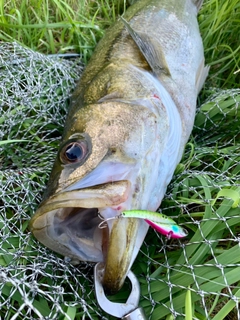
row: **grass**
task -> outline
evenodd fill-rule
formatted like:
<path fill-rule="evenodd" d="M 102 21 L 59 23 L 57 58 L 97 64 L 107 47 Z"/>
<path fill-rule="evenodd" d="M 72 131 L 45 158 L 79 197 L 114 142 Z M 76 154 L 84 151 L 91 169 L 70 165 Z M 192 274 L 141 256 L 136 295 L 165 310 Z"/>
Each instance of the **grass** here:
<path fill-rule="evenodd" d="M 115 20 L 117 16 L 123 13 L 126 7 L 125 1 L 90 1 L 81 0 L 77 2 L 73 0 L 64 1 L 54 0 L 50 1 L 46 0 L 42 1 L 37 0 L 27 1 L 29 0 L 19 1 L 1 1 L 0 14 L 0 25 L 1 29 L 0 36 L 0 40 L 7 41 L 16 41 L 36 51 L 49 54 L 69 52 L 76 52 L 81 54 L 85 63 L 88 61 L 97 43 L 104 33 L 104 30 Z"/>
<path fill-rule="evenodd" d="M 238 88 L 240 81 L 240 35 L 239 31 L 240 13 L 240 3 L 236 0 L 205 0 L 199 16 L 199 22 L 204 44 L 206 60 L 211 67 L 210 74 L 199 101 L 200 106 L 195 121 L 195 127 L 181 163 L 176 169 L 174 179 L 161 206 L 164 213 L 174 217 L 189 230 L 187 242 L 166 242 L 164 238 L 152 231 L 147 235 L 146 242 L 132 270 L 138 275 L 143 296 L 141 303 L 152 320 L 162 318 L 171 319 L 173 310 L 177 313 L 177 320 L 194 317 L 201 320 L 206 319 L 206 312 L 213 320 L 228 319 L 237 319 L 234 300 L 230 299 L 231 295 L 240 298 L 239 286 L 240 282 L 239 269 L 240 261 L 237 235 L 239 231 L 239 176 L 240 172 L 239 131 L 239 92 L 224 92 L 205 103 L 201 103 L 219 88 L 227 89 Z M 65 270 L 56 256 L 47 251 L 34 252 L 34 246 L 38 245 L 34 239 L 26 237 L 26 243 L 18 234 L 18 230 L 26 232 L 28 219 L 41 197 L 39 193 L 44 188 L 50 168 L 47 164 L 55 155 L 59 137 L 62 129 L 63 120 L 60 116 L 57 123 L 54 117 L 55 108 L 50 109 L 50 114 L 39 115 L 38 101 L 33 101 L 32 108 L 27 115 L 23 105 L 16 106 L 7 117 L 7 109 L 0 118 L 0 125 L 8 124 L 18 111 L 21 119 L 0 144 L 1 185 L 5 184 L 7 179 L 4 174 L 10 169 L 11 178 L 21 174 L 25 186 L 10 181 L 4 200 L 7 205 L 6 216 L 0 222 L 2 238 L 7 239 L 0 250 L 0 267 L 17 266 L 24 268 L 16 277 L 20 280 L 27 274 L 31 274 L 31 270 L 23 271 L 31 261 L 51 261 L 36 279 L 40 289 L 47 294 L 33 299 L 33 304 L 40 314 L 47 316 L 53 311 L 52 298 L 58 299 L 57 293 L 48 292 L 49 288 L 57 288 L 60 283 L 67 293 L 59 304 L 66 314 L 60 319 L 82 319 L 84 313 L 69 292 L 74 291 L 76 296 L 83 297 L 88 305 L 92 319 L 97 319 L 97 306 L 92 305 L 93 293 L 84 293 L 83 287 L 90 288 L 91 282 L 84 271 L 75 279 L 76 268 L 69 266 L 68 281 L 60 280 Z M 104 35 L 104 31 L 128 6 L 127 1 L 87 0 L 17 1 L 0 1 L 0 41 L 16 41 L 24 46 L 39 52 L 48 54 L 53 53 L 76 52 L 81 54 L 83 61 L 87 63 L 99 39 Z M 9 281 L 3 288 L 1 295 L 6 300 L 11 296 L 12 316 L 16 313 L 14 308 L 22 305 L 21 285 L 13 292 L 14 282 Z M 24 220 L 16 220 L 16 202 L 21 210 Z M 116 301 L 126 298 L 126 290 L 113 297 Z M 43 89 L 40 103 L 49 104 L 48 98 Z M 21 258 L 17 254 L 20 247 L 24 248 Z M 4 306 L 0 312 L 4 316 L 8 308 Z M 57 93 L 59 97 L 69 94 L 64 91 Z M 65 105 L 60 109 L 63 117 L 66 111 Z M 25 288 L 29 295 L 32 288 Z M 45 121 L 49 119 L 45 127 L 41 127 Z M 43 135 L 43 130 L 52 134 Z M 5 220 L 11 221 L 7 227 Z M 76 73 L 72 73 L 72 77 L 77 77 Z M 10 223 L 15 219 L 17 223 Z"/>
<path fill-rule="evenodd" d="M 120 15 L 125 11 L 128 6 L 127 0 L 100 0 L 96 1 L 90 0 L 80 0 L 77 2 L 73 0 L 62 1 L 58 0 L 45 1 L 33 0 L 27 0 L 21 1 L 17 0 L 7 1 L 1 0 L 0 5 L 0 40 L 7 41 L 16 41 L 34 50 L 44 53 L 51 53 L 76 52 L 82 55 L 84 62 L 88 61 L 96 44 L 103 35 L 106 28 Z M 205 0 L 204 5 L 200 12 L 199 21 L 205 49 L 206 61 L 211 67 L 210 76 L 208 81 L 209 85 L 220 88 L 225 87 L 229 88 L 238 87 L 240 76 L 240 72 L 236 72 L 240 69 L 240 36 L 239 32 L 240 12 L 240 5 L 238 1 L 234 0 Z"/>
<path fill-rule="evenodd" d="M 228 1 L 210 0 L 206 0 L 199 16 L 199 22 L 204 44 L 206 61 L 211 67 L 210 77 L 209 80 L 211 86 L 231 88 L 239 88 L 240 76 L 239 70 L 240 68 L 240 36 L 239 32 L 240 14 L 240 3 L 237 1 L 226 0 Z"/>

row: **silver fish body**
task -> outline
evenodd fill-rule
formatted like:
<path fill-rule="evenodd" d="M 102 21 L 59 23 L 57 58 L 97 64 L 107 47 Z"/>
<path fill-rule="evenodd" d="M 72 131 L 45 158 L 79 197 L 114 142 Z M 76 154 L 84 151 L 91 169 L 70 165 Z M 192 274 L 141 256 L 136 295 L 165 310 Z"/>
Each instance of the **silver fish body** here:
<path fill-rule="evenodd" d="M 98 45 L 75 90 L 66 123 L 62 143 L 52 171 L 44 199 L 31 221 L 30 226 L 33 233 L 43 244 L 77 262 L 81 260 L 94 262 L 103 261 L 105 265 L 103 284 L 106 290 L 113 293 L 121 288 L 127 273 L 134 261 L 147 232 L 149 226 L 140 219 L 128 218 L 107 220 L 107 228 L 98 228 L 101 222 L 98 213 L 106 219 L 119 215 L 122 211 L 134 209 L 155 211 L 159 206 L 176 167 L 180 160 L 186 143 L 192 130 L 195 113 L 197 95 L 205 80 L 208 70 L 204 65 L 203 47 L 197 21 L 197 11 L 201 1 L 181 0 L 139 0 L 127 10 L 126 14 L 110 28 Z"/>

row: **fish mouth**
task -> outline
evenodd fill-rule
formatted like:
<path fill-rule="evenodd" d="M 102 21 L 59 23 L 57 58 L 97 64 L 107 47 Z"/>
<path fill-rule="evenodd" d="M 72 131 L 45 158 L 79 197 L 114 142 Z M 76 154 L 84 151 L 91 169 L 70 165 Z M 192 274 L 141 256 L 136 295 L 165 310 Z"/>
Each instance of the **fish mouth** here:
<path fill-rule="evenodd" d="M 103 280 L 104 289 L 109 293 L 115 293 L 120 289 L 139 249 L 135 244 L 139 227 L 142 222 L 136 221 L 139 219 L 130 219 L 122 218 L 110 219 L 118 216 L 124 209 L 128 209 L 132 199 L 132 183 L 128 180 L 120 180 L 84 188 L 60 192 L 51 197 L 41 204 L 30 223 L 30 228 L 35 237 L 45 245 L 54 251 L 63 255 L 74 264 L 84 261 L 95 262 L 104 262 L 105 266 L 105 272 Z M 104 218 L 107 222 L 102 222 Z M 133 250 L 137 250 L 136 254 Z"/>
<path fill-rule="evenodd" d="M 127 200 L 130 189 L 130 182 L 126 180 L 107 183 L 83 189 L 61 192 L 48 199 L 40 206 L 31 222 L 31 228 L 35 236 L 47 246 L 71 259 L 75 263 L 80 260 L 85 261 L 98 262 L 104 260 L 105 248 L 108 242 L 109 227 L 107 223 L 103 228 L 98 226 L 103 222 L 98 213 L 108 210 L 107 211 L 112 215 L 108 217 L 113 217 L 118 215 L 119 205 Z"/>

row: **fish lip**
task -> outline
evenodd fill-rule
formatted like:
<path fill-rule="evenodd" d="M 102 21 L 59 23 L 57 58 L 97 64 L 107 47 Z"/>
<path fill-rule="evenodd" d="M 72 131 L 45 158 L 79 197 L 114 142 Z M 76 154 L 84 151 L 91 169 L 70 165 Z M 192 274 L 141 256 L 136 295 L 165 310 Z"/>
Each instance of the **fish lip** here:
<path fill-rule="evenodd" d="M 43 211 L 47 212 L 47 209 L 53 207 L 55 209 L 67 207 L 80 207 L 86 208 L 99 207 L 101 208 L 106 207 L 110 207 L 118 205 L 124 202 L 128 199 L 130 193 L 131 185 L 130 180 L 121 180 L 119 181 L 112 181 L 97 185 L 80 189 L 76 189 L 68 191 L 63 190 L 42 202 L 39 207 L 37 211 L 41 210 L 41 208 L 45 208 Z M 92 205 L 94 201 L 96 205 Z"/>

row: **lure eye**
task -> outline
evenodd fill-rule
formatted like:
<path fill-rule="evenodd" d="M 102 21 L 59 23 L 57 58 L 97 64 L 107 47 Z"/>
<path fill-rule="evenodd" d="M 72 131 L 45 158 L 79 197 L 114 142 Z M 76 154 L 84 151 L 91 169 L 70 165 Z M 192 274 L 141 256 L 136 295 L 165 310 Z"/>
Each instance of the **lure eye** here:
<path fill-rule="evenodd" d="M 85 161 L 89 154 L 89 150 L 87 141 L 85 140 L 79 140 L 77 141 L 71 141 L 64 145 L 60 153 L 60 158 L 62 163 L 66 164 L 81 163 Z"/>

